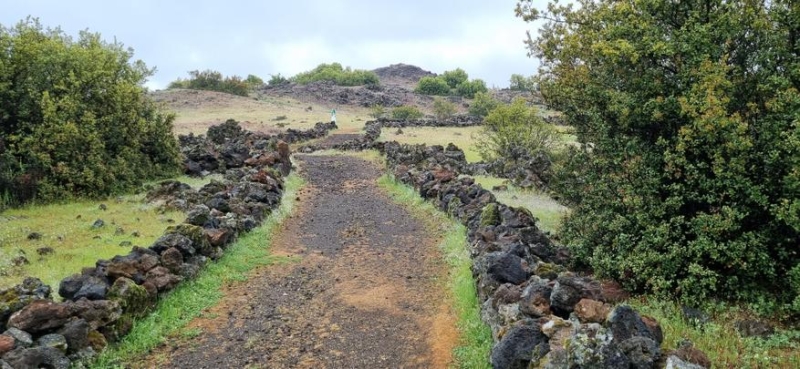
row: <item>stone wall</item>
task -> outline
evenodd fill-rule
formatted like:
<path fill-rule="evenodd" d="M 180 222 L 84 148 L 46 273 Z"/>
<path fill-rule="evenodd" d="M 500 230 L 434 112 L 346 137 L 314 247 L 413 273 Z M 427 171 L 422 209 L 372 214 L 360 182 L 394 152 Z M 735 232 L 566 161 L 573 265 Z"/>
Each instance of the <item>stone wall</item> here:
<path fill-rule="evenodd" d="M 129 332 L 135 319 L 147 316 L 161 295 L 172 290 L 183 281 L 194 278 L 204 265 L 221 257 L 225 251 L 240 235 L 257 227 L 280 203 L 283 190 L 283 177 L 291 168 L 288 143 L 324 136 L 336 125 L 320 123 L 310 131 L 290 131 L 276 136 L 244 131 L 232 120 L 222 125 L 210 128 L 208 136 L 181 136 L 180 140 L 187 174 L 223 173 L 225 180 L 212 182 L 197 190 L 177 181 L 164 181 L 147 194 L 147 200 L 163 206 L 186 211 L 187 217 L 183 223 L 168 227 L 163 236 L 147 248 L 135 247 L 129 254 L 116 256 L 110 260 L 98 260 L 96 264 L 62 280 L 57 291 L 64 301 L 54 301 L 50 287 L 35 278 L 27 278 L 22 284 L 0 292 L 0 368 L 68 368 L 74 362 L 83 362 L 91 359 L 110 342 L 116 341 Z"/>
<path fill-rule="evenodd" d="M 473 269 L 483 320 L 491 329 L 495 341 L 490 358 L 493 368 L 708 368 L 710 364 L 704 353 L 687 344 L 673 350 L 662 349 L 663 333 L 656 319 L 641 315 L 629 306 L 621 304 L 629 296 L 616 282 L 596 279 L 589 275 L 571 272 L 567 268 L 570 258 L 568 250 L 551 241 L 536 225 L 537 221 L 527 209 L 510 207 L 496 201 L 492 193 L 484 189 L 470 177 L 461 176 L 461 170 L 467 166 L 463 152 L 454 146 L 401 145 L 395 142 L 386 142 L 382 148 L 390 170 L 398 180 L 416 188 L 420 195 L 467 227 L 469 250 L 473 260 Z"/>

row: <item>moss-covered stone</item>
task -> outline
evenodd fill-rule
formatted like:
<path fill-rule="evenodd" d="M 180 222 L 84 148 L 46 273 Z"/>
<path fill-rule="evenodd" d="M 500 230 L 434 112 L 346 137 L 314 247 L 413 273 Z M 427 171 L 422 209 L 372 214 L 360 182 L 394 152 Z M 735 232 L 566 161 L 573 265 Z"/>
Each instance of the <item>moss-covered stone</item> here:
<path fill-rule="evenodd" d="M 542 278 L 551 279 L 551 280 L 557 278 L 560 273 L 561 273 L 567 270 L 564 267 L 556 264 L 546 263 L 538 263 L 534 271 L 534 274 Z"/>
<path fill-rule="evenodd" d="M 205 255 L 207 253 L 211 250 L 211 246 L 206 236 L 203 228 L 198 226 L 182 223 L 183 224 L 174 225 L 167 228 L 165 233 L 173 233 L 182 235 L 190 240 L 194 248 L 197 252 Z"/>
<path fill-rule="evenodd" d="M 122 309 L 124 315 L 131 315 L 137 317 L 144 316 L 153 304 L 147 291 L 144 287 L 137 285 L 133 280 L 123 277 L 117 279 L 111 287 L 107 295 L 108 300 L 116 300 Z"/>
<path fill-rule="evenodd" d="M 493 202 L 486 205 L 483 209 L 481 216 L 480 224 L 482 227 L 498 225 L 501 223 L 501 218 L 497 203 Z"/>
<path fill-rule="evenodd" d="M 459 210 L 463 205 L 463 204 L 459 197 L 453 197 L 448 204 L 448 207 L 447 212 L 450 216 L 458 218 Z"/>
<path fill-rule="evenodd" d="M 97 352 L 101 352 L 107 345 L 107 341 L 104 335 L 99 332 L 100 331 L 95 330 L 91 330 L 88 335 L 89 346 Z"/>

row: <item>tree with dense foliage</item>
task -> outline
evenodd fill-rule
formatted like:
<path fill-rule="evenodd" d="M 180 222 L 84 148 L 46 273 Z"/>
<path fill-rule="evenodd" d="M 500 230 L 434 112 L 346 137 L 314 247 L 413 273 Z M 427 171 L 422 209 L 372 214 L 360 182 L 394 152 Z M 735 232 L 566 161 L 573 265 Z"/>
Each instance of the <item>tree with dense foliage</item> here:
<path fill-rule="evenodd" d="M 536 90 L 536 85 L 535 76 L 526 77 L 520 74 L 512 74 L 510 78 L 510 82 L 509 89 L 517 91 L 525 91 L 532 92 Z"/>
<path fill-rule="evenodd" d="M 140 61 L 130 61 L 134 53 L 120 44 L 103 42 L 99 34 L 83 31 L 76 41 L 58 29 L 44 29 L 37 20 L 28 19 L 12 27 L 0 27 L 0 146 L 0 196 L 5 204 L 16 204 L 33 199 L 48 201 L 74 196 L 100 196 L 129 189 L 145 180 L 176 173 L 179 165 L 178 145 L 172 134 L 173 115 L 163 113 L 147 96 L 143 84 L 153 71 Z"/>
<path fill-rule="evenodd" d="M 372 71 L 360 70 L 354 70 L 349 67 L 344 68 L 340 63 L 334 63 L 328 64 L 322 63 L 312 70 L 298 74 L 291 79 L 295 82 L 301 84 L 307 84 L 312 82 L 325 81 L 330 81 L 340 86 L 350 86 L 373 85 L 379 84 L 379 80 L 376 74 Z"/>
<path fill-rule="evenodd" d="M 794 0 L 702 0 L 680 1 L 652 0 L 579 0 L 576 7 L 551 3 L 546 11 L 535 10 L 530 0 L 519 1 L 516 14 L 527 21 L 542 19 L 546 21 L 537 38 L 528 40 L 531 55 L 541 58 L 540 86 L 543 97 L 575 127 L 581 148 L 576 150 L 562 173 L 558 191 L 575 205 L 564 226 L 562 235 L 577 261 L 603 276 L 615 277 L 632 289 L 675 295 L 690 303 L 701 303 L 712 297 L 758 303 L 754 307 L 800 313 L 800 132 L 800 5 Z"/>
<path fill-rule="evenodd" d="M 468 75 L 462 68 L 458 68 L 451 71 L 445 71 L 440 77 L 448 84 L 449 88 L 454 89 L 460 84 L 468 81 Z"/>
<path fill-rule="evenodd" d="M 438 96 L 442 96 L 449 95 L 451 90 L 448 84 L 444 79 L 439 76 L 435 77 L 427 76 L 421 78 L 418 82 L 415 92 L 421 94 Z"/>
<path fill-rule="evenodd" d="M 271 75 L 269 80 L 268 83 L 269 86 L 276 86 L 285 85 L 290 83 L 290 80 L 279 73 L 275 75 Z"/>
<path fill-rule="evenodd" d="M 189 71 L 190 78 L 186 79 L 179 79 L 170 83 L 168 87 L 170 89 L 179 88 L 199 90 L 207 90 L 228 93 L 240 96 L 247 96 L 252 89 L 256 88 L 255 84 L 261 79 L 250 74 L 249 80 L 243 80 L 238 76 L 232 76 L 224 77 L 220 72 L 212 70 L 198 71 L 200 70 Z"/>
<path fill-rule="evenodd" d="M 468 111 L 470 115 L 480 117 L 485 117 L 495 108 L 500 105 L 500 102 L 496 99 L 488 92 L 480 92 L 476 93 L 472 102 L 469 107 Z"/>
<path fill-rule="evenodd" d="M 480 79 L 473 79 L 475 80 L 461 82 L 456 88 L 456 93 L 460 96 L 471 99 L 474 98 L 475 94 L 481 92 L 489 92 L 484 81 Z"/>

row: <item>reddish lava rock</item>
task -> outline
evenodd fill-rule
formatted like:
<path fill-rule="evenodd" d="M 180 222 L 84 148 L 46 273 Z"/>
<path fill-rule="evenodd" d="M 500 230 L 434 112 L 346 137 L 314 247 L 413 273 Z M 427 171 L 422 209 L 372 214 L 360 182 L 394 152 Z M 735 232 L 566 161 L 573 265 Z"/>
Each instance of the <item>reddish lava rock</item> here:
<path fill-rule="evenodd" d="M 4 335 L 0 335 L 0 356 L 10 351 L 14 348 L 15 344 L 15 340 L 13 337 L 6 335 L 2 334 Z"/>
<path fill-rule="evenodd" d="M 611 309 L 610 305 L 599 301 L 588 299 L 581 299 L 576 305 L 574 311 L 581 322 L 586 323 L 601 323 L 605 321 Z"/>

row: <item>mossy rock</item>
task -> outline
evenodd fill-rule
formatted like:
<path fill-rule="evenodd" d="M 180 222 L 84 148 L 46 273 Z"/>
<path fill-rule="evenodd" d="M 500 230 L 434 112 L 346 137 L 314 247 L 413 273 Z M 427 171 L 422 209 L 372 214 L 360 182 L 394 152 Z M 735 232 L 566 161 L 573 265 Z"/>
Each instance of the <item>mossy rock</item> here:
<path fill-rule="evenodd" d="M 501 218 L 499 210 L 497 203 L 493 202 L 486 205 L 483 209 L 480 220 L 480 224 L 482 227 L 498 225 L 501 224 Z"/>
<path fill-rule="evenodd" d="M 107 341 L 104 335 L 99 332 L 100 331 L 94 330 L 90 330 L 88 336 L 89 346 L 97 352 L 101 352 L 107 345 Z"/>
<path fill-rule="evenodd" d="M 463 205 L 462 201 L 457 197 L 453 197 L 449 203 L 448 202 L 448 206 L 447 213 L 451 216 L 457 219 L 459 210 Z"/>
<path fill-rule="evenodd" d="M 151 301 L 150 296 L 145 288 L 136 284 L 133 280 L 123 277 L 117 279 L 111 287 L 107 295 L 108 300 L 117 300 L 125 315 L 130 315 L 136 317 L 141 317 L 145 315 L 153 305 L 153 301 Z"/>
<path fill-rule="evenodd" d="M 206 236 L 203 228 L 198 226 L 183 223 L 176 225 L 170 226 L 166 229 L 166 233 L 174 233 L 182 235 L 192 241 L 192 245 L 197 252 L 204 254 L 210 250 L 211 246 Z"/>
<path fill-rule="evenodd" d="M 540 277 L 552 280 L 557 278 L 560 273 L 561 273 L 567 270 L 564 267 L 556 264 L 546 263 L 538 263 L 534 271 L 534 274 Z"/>

